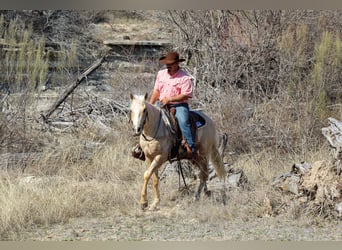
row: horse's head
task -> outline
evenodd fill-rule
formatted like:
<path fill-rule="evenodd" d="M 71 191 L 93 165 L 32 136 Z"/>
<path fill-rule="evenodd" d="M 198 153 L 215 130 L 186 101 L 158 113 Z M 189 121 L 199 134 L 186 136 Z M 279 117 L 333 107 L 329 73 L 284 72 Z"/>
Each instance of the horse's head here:
<path fill-rule="evenodd" d="M 141 135 L 144 126 L 147 118 L 147 111 L 146 106 L 147 94 L 143 95 L 136 95 L 130 94 L 131 101 L 130 110 L 130 121 L 132 121 L 133 129 L 134 136 L 138 136 Z"/>

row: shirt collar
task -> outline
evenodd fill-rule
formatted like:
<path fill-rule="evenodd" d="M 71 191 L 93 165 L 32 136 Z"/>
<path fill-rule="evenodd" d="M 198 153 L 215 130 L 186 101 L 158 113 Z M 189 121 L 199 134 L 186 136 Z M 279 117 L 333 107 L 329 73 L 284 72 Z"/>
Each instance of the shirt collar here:
<path fill-rule="evenodd" d="M 178 75 L 181 70 L 180 66 L 177 71 L 177 72 L 172 75 L 169 74 L 167 70 L 167 74 L 171 77 L 169 78 L 174 78 Z"/>

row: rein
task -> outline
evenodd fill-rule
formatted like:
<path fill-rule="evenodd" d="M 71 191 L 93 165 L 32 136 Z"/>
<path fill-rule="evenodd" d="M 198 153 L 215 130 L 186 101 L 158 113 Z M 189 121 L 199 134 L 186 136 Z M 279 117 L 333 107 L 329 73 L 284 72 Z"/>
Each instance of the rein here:
<path fill-rule="evenodd" d="M 183 172 L 183 171 L 180 158 L 179 159 L 179 155 L 178 154 L 177 159 L 178 174 L 179 176 L 178 175 L 179 182 L 178 180 L 179 184 L 179 191 L 180 189 L 180 176 L 182 176 L 183 182 L 186 189 L 188 190 L 188 186 L 187 186 Z"/>

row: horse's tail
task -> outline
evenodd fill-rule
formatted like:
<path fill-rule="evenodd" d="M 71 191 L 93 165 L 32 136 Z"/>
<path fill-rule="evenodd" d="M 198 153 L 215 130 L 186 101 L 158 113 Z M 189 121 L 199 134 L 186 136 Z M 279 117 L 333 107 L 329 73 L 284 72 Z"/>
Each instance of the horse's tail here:
<path fill-rule="evenodd" d="M 225 133 L 223 136 L 223 142 L 221 143 L 220 150 L 218 147 L 218 143 L 216 143 L 212 146 L 210 158 L 212 163 L 213 163 L 217 176 L 221 179 L 225 177 L 226 173 L 226 170 L 225 172 L 222 156 L 223 158 L 223 151 L 227 143 L 227 136 Z M 221 150 L 221 154 L 220 152 Z M 223 146 L 222 144 L 223 143 Z"/>
<path fill-rule="evenodd" d="M 220 142 L 219 151 L 222 159 L 224 156 L 224 151 L 227 145 L 228 141 L 228 137 L 227 133 L 223 133 L 219 140 Z"/>

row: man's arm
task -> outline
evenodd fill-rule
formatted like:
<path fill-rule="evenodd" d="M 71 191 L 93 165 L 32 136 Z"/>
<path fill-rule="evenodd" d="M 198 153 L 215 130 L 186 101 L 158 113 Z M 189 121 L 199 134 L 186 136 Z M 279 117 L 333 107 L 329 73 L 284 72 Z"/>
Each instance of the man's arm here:
<path fill-rule="evenodd" d="M 164 106 L 165 105 L 170 102 L 182 102 L 187 100 L 188 98 L 189 100 L 189 96 L 182 94 L 181 94 L 171 97 L 164 98 L 162 101 L 161 99 L 161 102 Z"/>
<path fill-rule="evenodd" d="M 159 99 L 160 93 L 158 90 L 154 89 L 150 98 L 150 101 L 148 101 L 152 104 L 153 104 Z"/>

